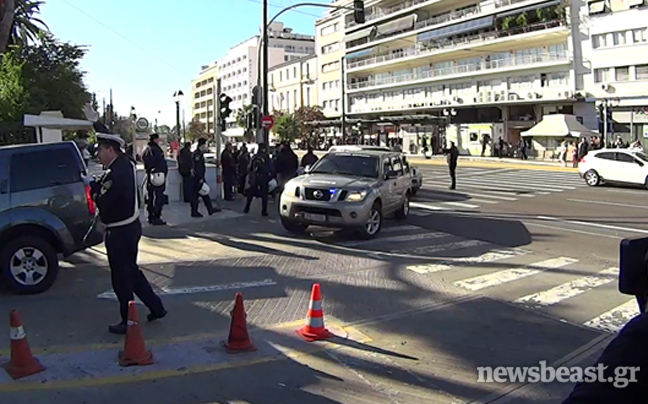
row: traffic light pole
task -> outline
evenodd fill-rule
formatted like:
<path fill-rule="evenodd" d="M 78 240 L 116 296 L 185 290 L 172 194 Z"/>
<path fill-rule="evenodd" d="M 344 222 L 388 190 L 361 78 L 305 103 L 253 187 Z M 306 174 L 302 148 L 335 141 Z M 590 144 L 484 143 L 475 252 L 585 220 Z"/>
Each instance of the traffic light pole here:
<path fill-rule="evenodd" d="M 216 193 L 217 208 L 221 208 L 222 194 L 222 174 L 220 157 L 221 159 L 221 141 L 222 131 L 220 119 L 221 109 L 220 103 L 221 85 L 221 80 L 219 77 L 216 81 L 216 88 L 213 93 L 214 115 L 214 133 L 216 145 L 216 186 L 217 184 Z"/>

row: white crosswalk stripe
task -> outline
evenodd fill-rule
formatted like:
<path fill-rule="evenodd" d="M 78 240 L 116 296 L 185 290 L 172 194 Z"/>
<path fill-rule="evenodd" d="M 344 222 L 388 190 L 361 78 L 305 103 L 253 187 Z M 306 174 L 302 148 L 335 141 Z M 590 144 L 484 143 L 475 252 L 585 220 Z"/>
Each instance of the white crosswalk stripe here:
<path fill-rule="evenodd" d="M 411 208 L 416 211 L 475 210 L 485 206 L 491 206 L 495 204 L 518 201 L 524 198 L 532 198 L 542 195 L 567 192 L 587 186 L 579 177 L 577 173 L 540 170 L 499 169 L 489 170 L 465 168 L 458 170 L 457 189 L 453 191 L 448 191 L 449 180 L 446 167 L 420 167 L 423 174 L 423 187 L 413 199 Z M 417 207 L 414 202 L 427 205 Z M 419 212 L 414 214 L 422 216 L 427 214 Z"/>
<path fill-rule="evenodd" d="M 391 225 L 387 224 L 376 239 L 342 241 L 337 244 L 359 249 L 397 255 L 405 259 L 409 257 L 417 261 L 402 268 L 413 275 L 448 283 L 469 293 L 477 293 L 491 298 L 508 302 L 532 312 L 540 312 L 553 318 L 604 332 L 618 332 L 625 324 L 639 313 L 636 301 L 619 293 L 615 287 L 619 268 L 600 268 L 582 263 L 571 257 L 540 256 L 531 251 L 519 248 L 504 248 L 481 240 L 467 239 L 409 224 Z M 428 256 L 430 261 L 420 262 Z"/>

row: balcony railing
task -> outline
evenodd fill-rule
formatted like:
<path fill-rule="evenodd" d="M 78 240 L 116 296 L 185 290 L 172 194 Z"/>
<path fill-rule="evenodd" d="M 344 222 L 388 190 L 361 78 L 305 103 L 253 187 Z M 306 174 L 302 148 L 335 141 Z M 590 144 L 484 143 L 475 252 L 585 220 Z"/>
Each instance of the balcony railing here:
<path fill-rule="evenodd" d="M 417 55 L 424 55 L 441 50 L 445 50 L 477 42 L 483 42 L 514 35 L 518 35 L 541 30 L 564 26 L 565 22 L 559 20 L 518 27 L 503 31 L 496 31 L 450 40 L 425 43 L 419 43 L 414 46 L 403 48 L 398 51 L 381 54 L 371 57 L 351 62 L 347 60 L 347 69 L 352 69 L 360 67 L 367 66 Z"/>
<path fill-rule="evenodd" d="M 366 13 L 365 18 L 365 23 L 375 20 L 412 7 L 426 3 L 430 3 L 439 0 L 409 0 L 391 7 L 382 8 L 372 13 Z M 500 8 L 519 3 L 529 1 L 527 0 L 497 0 L 495 3 L 495 9 Z M 346 28 L 350 28 L 354 26 L 359 25 L 353 20 L 351 20 L 346 22 Z M 446 16 L 439 16 L 432 19 L 448 17 Z M 451 19 L 442 21 L 438 23 L 448 21 Z"/>
<path fill-rule="evenodd" d="M 349 83 L 346 87 L 350 90 L 354 90 L 390 84 L 394 84 L 439 78 L 455 75 L 459 75 L 467 73 L 492 70 L 518 66 L 526 66 L 535 64 L 555 62 L 568 60 L 568 54 L 564 52 L 548 53 L 522 56 L 483 62 L 469 65 L 464 65 L 441 69 L 436 69 L 425 71 L 412 71 L 412 73 L 388 77 L 368 79 L 370 80 L 354 83 Z"/>

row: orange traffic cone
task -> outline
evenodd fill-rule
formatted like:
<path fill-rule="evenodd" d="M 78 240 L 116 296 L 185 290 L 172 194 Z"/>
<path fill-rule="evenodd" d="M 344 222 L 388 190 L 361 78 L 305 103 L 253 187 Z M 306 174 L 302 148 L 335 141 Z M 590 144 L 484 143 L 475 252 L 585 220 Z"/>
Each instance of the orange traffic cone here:
<path fill-rule="evenodd" d="M 12 378 L 17 379 L 38 373 L 46 369 L 32 354 L 27 339 L 26 334 L 22 325 L 19 314 L 15 309 L 10 312 L 10 334 L 11 358 L 9 362 L 4 365 L 5 369 Z"/>
<path fill-rule="evenodd" d="M 322 298 L 319 284 L 314 284 L 312 290 L 311 298 L 308 312 L 306 325 L 297 331 L 306 341 L 312 342 L 314 341 L 328 339 L 334 336 L 331 332 L 326 329 L 324 323 L 324 316 L 322 308 Z"/>
<path fill-rule="evenodd" d="M 243 297 L 241 293 L 236 293 L 235 298 L 235 305 L 231 313 L 232 318 L 229 335 L 227 342 L 223 341 L 223 345 L 229 353 L 256 351 L 257 349 L 252 342 L 248 333 L 246 319 L 247 315 L 246 315 L 243 303 Z"/>
<path fill-rule="evenodd" d="M 127 332 L 125 340 L 124 350 L 119 352 L 119 363 L 121 366 L 146 365 L 150 365 L 154 363 L 153 354 L 146 349 L 142 333 L 139 326 L 139 320 L 138 313 L 135 301 L 129 301 L 129 307 L 127 328 Z"/>

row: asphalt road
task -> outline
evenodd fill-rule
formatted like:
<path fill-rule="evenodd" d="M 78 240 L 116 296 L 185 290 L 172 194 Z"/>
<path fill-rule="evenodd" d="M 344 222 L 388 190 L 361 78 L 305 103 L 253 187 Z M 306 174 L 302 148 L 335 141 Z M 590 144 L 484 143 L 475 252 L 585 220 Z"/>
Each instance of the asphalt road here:
<path fill-rule="evenodd" d="M 438 164 L 421 164 L 425 187 L 414 197 L 410 217 L 405 221 L 389 220 L 377 240 L 360 241 L 347 234 L 316 229 L 299 238 L 283 230 L 274 212 L 269 219 L 260 217 L 258 204 L 248 216 L 215 217 L 168 228 L 147 228 L 141 246 L 141 267 L 162 295 L 171 315 L 159 323 L 141 324 L 149 348 L 155 353 L 155 366 L 121 369 L 114 361 L 124 339 L 107 334 L 105 326 L 116 319 L 117 310 L 110 286 L 109 273 L 101 248 L 75 255 L 67 262 L 58 282 L 50 291 L 38 296 L 13 296 L 0 291 L 0 312 L 19 308 L 33 351 L 49 369 L 16 383 L 0 372 L 0 402 L 97 403 L 133 403 L 147 400 L 158 403 L 450 403 L 488 402 L 557 403 L 570 391 L 571 384 L 527 384 L 477 383 L 477 366 L 537 366 L 542 359 L 555 366 L 589 365 L 613 335 L 637 311 L 633 300 L 616 292 L 619 240 L 648 233 L 640 198 L 648 191 L 608 187 L 588 188 L 576 173 L 545 166 L 527 170 L 505 165 L 460 165 L 457 190 L 450 191 L 446 168 Z M 228 335 L 233 296 L 236 291 L 244 293 L 249 331 L 259 351 L 235 355 L 225 355 L 218 343 Z M 305 343 L 294 331 L 303 325 L 314 281 L 322 285 L 326 323 L 339 337 L 327 343 Z M 0 345 L 9 347 L 9 337 L 0 332 Z M 0 363 L 8 359 L 8 350 L 0 352 Z M 228 208 L 241 211 L 236 202 Z"/>

